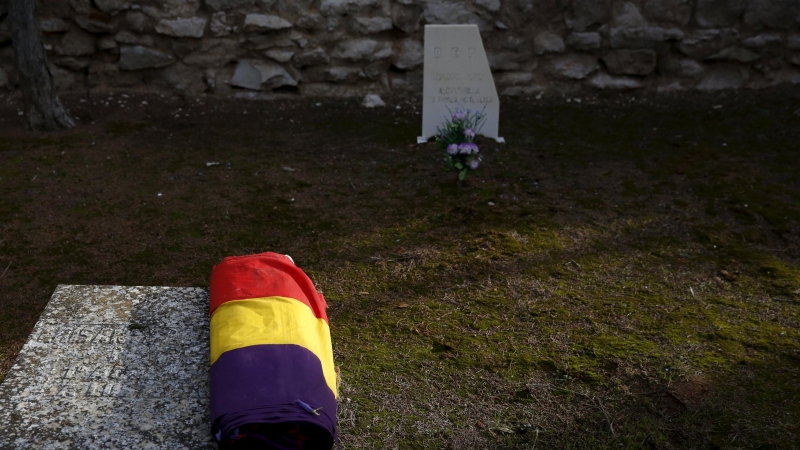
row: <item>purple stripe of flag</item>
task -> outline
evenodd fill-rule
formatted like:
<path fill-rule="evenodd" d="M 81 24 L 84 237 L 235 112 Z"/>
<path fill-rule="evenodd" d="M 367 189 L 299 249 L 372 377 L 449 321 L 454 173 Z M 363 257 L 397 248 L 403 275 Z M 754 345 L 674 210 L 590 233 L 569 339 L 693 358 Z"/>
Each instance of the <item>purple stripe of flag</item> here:
<path fill-rule="evenodd" d="M 222 354 L 210 368 L 210 387 L 212 434 L 220 432 L 226 434 L 245 424 L 258 423 L 307 422 L 318 425 L 329 431 L 332 437 L 336 435 L 336 400 L 324 377 L 321 364 L 316 355 L 301 346 L 286 344 L 268 344 L 250 346 L 228 351 Z M 298 399 L 318 410 L 319 416 L 309 413 L 296 403 Z"/>

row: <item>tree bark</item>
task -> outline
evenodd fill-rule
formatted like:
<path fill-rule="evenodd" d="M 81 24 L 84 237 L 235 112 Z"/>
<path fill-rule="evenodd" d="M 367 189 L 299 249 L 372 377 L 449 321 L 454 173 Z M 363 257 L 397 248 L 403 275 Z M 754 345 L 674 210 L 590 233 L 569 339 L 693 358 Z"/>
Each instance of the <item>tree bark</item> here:
<path fill-rule="evenodd" d="M 38 131 L 45 131 L 71 128 L 75 126 L 75 122 L 69 115 L 57 96 L 55 90 L 50 69 L 48 65 L 42 39 L 42 34 L 36 18 L 34 0 L 9 0 L 9 14 L 8 18 L 19 76 L 19 84 L 22 89 L 25 115 L 30 129 Z"/>

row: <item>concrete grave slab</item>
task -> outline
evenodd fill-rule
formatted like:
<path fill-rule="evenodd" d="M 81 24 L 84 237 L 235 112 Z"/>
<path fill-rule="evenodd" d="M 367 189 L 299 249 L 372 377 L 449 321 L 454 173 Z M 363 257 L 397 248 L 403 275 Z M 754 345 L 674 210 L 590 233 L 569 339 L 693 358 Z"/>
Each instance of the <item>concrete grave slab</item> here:
<path fill-rule="evenodd" d="M 216 449 L 208 423 L 209 397 L 208 387 L 209 343 L 208 293 L 200 288 L 93 286 L 59 285 L 13 366 L 0 386 L 0 448 L 29 449 L 139 449 Z"/>
<path fill-rule="evenodd" d="M 505 142 L 498 134 L 500 105 L 489 64 L 477 25 L 425 25 L 424 46 L 422 135 L 417 138 L 418 143 L 423 143 L 436 134 L 437 127 L 444 125 L 444 120 L 459 107 L 473 111 L 485 109 L 487 120 L 478 133 L 501 142 Z"/>

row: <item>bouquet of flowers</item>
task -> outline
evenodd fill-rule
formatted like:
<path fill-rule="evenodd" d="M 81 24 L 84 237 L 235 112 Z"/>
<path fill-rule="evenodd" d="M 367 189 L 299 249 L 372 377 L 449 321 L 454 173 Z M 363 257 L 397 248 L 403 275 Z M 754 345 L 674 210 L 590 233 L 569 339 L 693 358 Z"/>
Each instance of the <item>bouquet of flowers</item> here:
<path fill-rule="evenodd" d="M 469 171 L 473 171 L 478 168 L 482 157 L 479 153 L 479 148 L 473 141 L 486 119 L 483 110 L 474 112 L 458 107 L 455 112 L 450 111 L 452 118 L 446 118 L 443 127 L 437 127 L 437 141 L 446 154 L 445 159 L 451 167 L 458 171 L 458 177 L 460 181 L 464 180 Z"/>

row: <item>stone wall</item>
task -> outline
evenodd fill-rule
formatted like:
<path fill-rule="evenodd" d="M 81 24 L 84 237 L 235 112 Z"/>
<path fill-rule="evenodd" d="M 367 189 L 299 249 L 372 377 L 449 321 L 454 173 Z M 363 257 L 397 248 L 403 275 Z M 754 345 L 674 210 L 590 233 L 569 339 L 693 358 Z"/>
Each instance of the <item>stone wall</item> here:
<path fill-rule="evenodd" d="M 472 23 L 479 26 L 500 93 L 508 95 L 600 89 L 616 90 L 641 89 L 664 91 L 691 89 L 759 88 L 779 84 L 800 83 L 800 0 L 227 0 L 38 0 L 38 14 L 58 90 L 115 89 L 230 94 L 238 92 L 295 92 L 305 95 L 355 95 L 370 92 L 422 92 L 423 24 Z M 0 89 L 15 89 L 17 79 L 7 22 L 0 23 Z M 6 16 L 5 0 L 0 0 L 0 19 Z"/>

